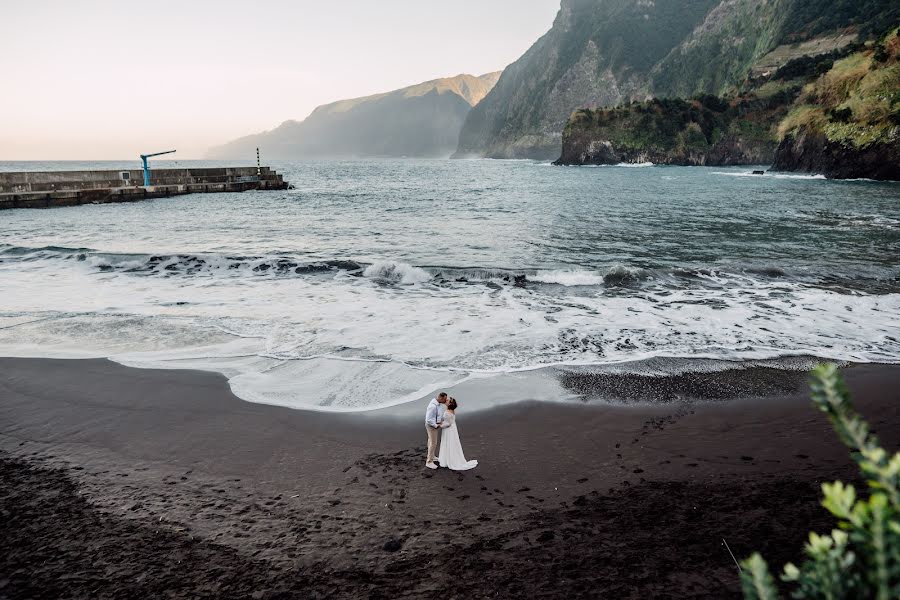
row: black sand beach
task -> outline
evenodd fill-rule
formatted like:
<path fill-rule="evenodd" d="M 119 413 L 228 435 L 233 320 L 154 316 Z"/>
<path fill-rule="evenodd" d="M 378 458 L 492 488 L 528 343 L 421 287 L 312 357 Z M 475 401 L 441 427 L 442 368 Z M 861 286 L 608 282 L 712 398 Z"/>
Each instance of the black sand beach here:
<path fill-rule="evenodd" d="M 317 413 L 246 403 L 232 395 L 223 376 L 203 372 L 135 370 L 102 360 L 78 361 L 0 359 L 0 598 L 418 598 L 437 595 L 450 598 L 587 597 L 612 598 L 727 598 L 739 596 L 737 570 L 722 540 L 741 558 L 758 549 L 775 565 L 797 558 L 808 531 L 830 529 L 831 521 L 818 503 L 820 483 L 835 478 L 854 480 L 857 472 L 823 416 L 812 408 L 800 377 L 785 377 L 765 370 L 718 376 L 604 380 L 576 378 L 566 384 L 584 390 L 620 387 L 628 403 L 618 406 L 525 402 L 458 416 L 466 455 L 480 460 L 478 469 L 462 474 L 425 471 L 423 420 L 390 410 L 353 415 Z M 900 366 L 858 365 L 844 370 L 857 405 L 890 450 L 900 445 Z M 669 401 L 676 395 L 706 397 L 702 402 Z"/>

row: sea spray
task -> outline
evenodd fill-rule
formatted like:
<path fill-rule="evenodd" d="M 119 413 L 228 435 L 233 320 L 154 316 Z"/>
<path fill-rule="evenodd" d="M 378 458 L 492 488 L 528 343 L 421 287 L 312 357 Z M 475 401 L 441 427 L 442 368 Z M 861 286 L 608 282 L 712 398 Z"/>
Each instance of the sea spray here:
<path fill-rule="evenodd" d="M 433 276 L 425 270 L 406 263 L 401 263 L 390 261 L 379 261 L 365 268 L 363 275 L 368 278 L 391 283 L 404 284 L 409 284 L 424 283 L 431 280 Z"/>

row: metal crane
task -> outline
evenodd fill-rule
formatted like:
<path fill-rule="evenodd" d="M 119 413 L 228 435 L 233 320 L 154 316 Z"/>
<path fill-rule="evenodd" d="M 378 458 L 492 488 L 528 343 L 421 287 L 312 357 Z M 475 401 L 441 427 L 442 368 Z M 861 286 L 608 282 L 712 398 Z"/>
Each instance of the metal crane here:
<path fill-rule="evenodd" d="M 176 150 L 170 150 L 172 151 L 167 151 L 148 154 L 141 154 L 140 157 L 142 161 L 143 167 L 144 186 L 146 187 L 150 186 L 150 170 L 148 164 L 148 158 L 166 154 L 176 153 Z"/>

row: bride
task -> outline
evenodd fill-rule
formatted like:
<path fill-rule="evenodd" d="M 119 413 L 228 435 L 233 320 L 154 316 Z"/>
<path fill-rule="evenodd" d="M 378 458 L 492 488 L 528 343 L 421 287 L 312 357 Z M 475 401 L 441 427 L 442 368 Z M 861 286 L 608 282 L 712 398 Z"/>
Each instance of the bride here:
<path fill-rule="evenodd" d="M 477 460 L 467 461 L 464 455 L 455 421 L 455 411 L 458 405 L 456 400 L 451 397 L 446 404 L 447 409 L 443 417 L 442 433 L 438 460 L 441 467 L 446 467 L 455 471 L 461 471 L 475 468 L 478 464 Z"/>

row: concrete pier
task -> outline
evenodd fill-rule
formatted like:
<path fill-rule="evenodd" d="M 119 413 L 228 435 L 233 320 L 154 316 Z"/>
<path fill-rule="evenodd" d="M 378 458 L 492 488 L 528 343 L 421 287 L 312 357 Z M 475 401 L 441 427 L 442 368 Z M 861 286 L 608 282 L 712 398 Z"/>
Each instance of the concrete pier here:
<path fill-rule="evenodd" d="M 229 167 L 222 168 L 156 169 L 152 171 L 151 186 L 143 186 L 143 173 L 141 169 L 126 170 L 26 172 L 0 172 L 0 209 L 25 208 L 45 208 L 97 203 L 130 202 L 148 199 L 195 193 L 228 192 L 241 192 L 249 190 L 281 190 L 289 187 L 282 176 L 268 167 L 261 167 L 258 176 L 256 167 Z"/>

